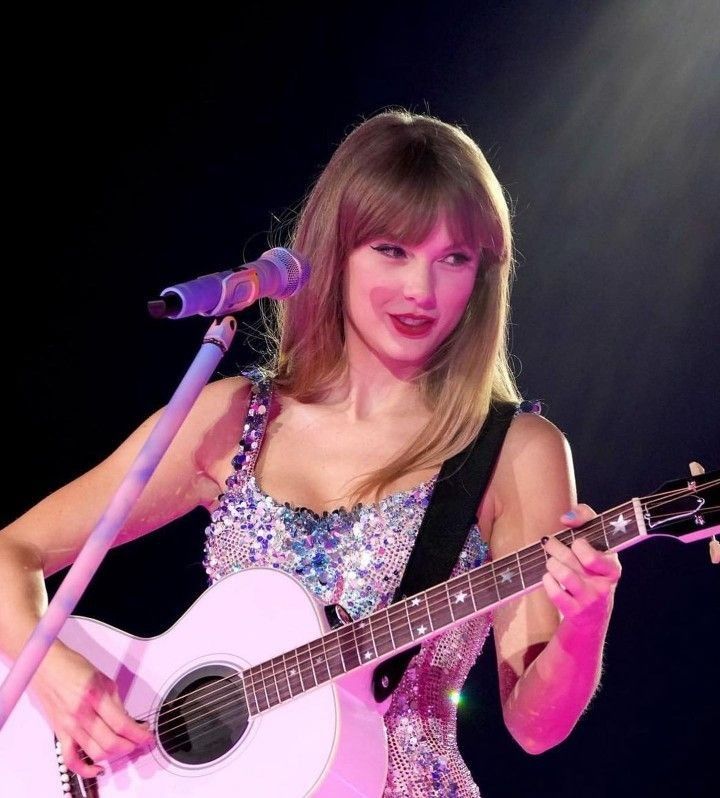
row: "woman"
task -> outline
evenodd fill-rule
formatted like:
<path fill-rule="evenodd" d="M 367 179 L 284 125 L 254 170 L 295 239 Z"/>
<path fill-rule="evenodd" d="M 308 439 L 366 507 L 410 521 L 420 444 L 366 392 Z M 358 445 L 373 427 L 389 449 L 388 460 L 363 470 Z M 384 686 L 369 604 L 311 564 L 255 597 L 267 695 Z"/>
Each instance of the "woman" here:
<path fill-rule="evenodd" d="M 356 127 L 343 141 L 307 197 L 289 244 L 312 263 L 311 279 L 298 295 L 276 308 L 275 350 L 256 375 L 224 378 L 208 384 L 118 536 L 117 544 L 132 540 L 203 504 L 211 513 L 205 564 L 212 581 L 245 567 L 271 565 L 291 572 L 325 603 L 340 603 L 356 618 L 390 602 L 399 583 L 442 462 L 466 447 L 477 435 L 492 401 L 519 401 L 506 358 L 506 324 L 512 252 L 509 212 L 501 187 L 477 145 L 457 127 L 427 116 L 395 111 L 378 114 Z M 498 607 L 493 615 L 503 711 L 508 730 L 526 751 L 538 754 L 564 740 L 589 702 L 599 680 L 603 645 L 620 568 L 617 559 L 578 539 L 570 549 L 551 536 L 546 542 L 547 568 L 542 588 Z M 459 690 L 488 633 L 489 618 L 482 616 L 426 642 L 394 692 L 385 720 L 390 754 L 385 797 L 480 794 L 456 748 L 453 690 Z M 0 539 L 1 647 L 11 657 L 19 651 L 45 606 L 44 576 L 70 565 L 156 420 L 153 415 L 100 465 L 45 499 L 7 528 Z M 564 526 L 580 525 L 594 515 L 587 506 L 577 505 L 569 448 L 560 431 L 537 415 L 523 412 L 513 420 L 455 572 L 518 550 Z M 77 654 L 56 641 L 31 684 L 59 738 L 67 765 L 81 775 L 94 776 L 101 767 L 79 759 L 78 745 L 97 763 L 147 742 L 151 732 L 127 716 L 113 683 Z"/>

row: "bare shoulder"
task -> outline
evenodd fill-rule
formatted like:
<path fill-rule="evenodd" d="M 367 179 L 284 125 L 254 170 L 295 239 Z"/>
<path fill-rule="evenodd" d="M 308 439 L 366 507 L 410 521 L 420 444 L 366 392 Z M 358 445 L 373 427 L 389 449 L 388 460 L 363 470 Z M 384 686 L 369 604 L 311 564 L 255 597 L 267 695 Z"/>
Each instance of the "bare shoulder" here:
<path fill-rule="evenodd" d="M 556 425 L 538 414 L 519 414 L 512 422 L 499 458 L 492 485 L 494 519 L 491 546 L 494 558 L 532 541 L 552 530 L 547 524 L 559 524 L 559 517 L 576 502 L 571 450 L 567 438 Z"/>
<path fill-rule="evenodd" d="M 195 441 L 195 460 L 204 472 L 210 474 L 214 472 L 218 459 L 225 457 L 232 448 L 237 445 L 248 405 L 251 382 L 244 376 L 233 376 L 218 379 L 205 386 L 188 418 L 189 434 Z"/>
<path fill-rule="evenodd" d="M 556 425 L 539 414 L 533 413 L 520 413 L 513 420 L 509 428 L 501 456 L 517 457 L 527 453 L 532 449 L 537 454 L 539 449 L 552 449 L 565 446 L 567 441 L 565 436 Z"/>

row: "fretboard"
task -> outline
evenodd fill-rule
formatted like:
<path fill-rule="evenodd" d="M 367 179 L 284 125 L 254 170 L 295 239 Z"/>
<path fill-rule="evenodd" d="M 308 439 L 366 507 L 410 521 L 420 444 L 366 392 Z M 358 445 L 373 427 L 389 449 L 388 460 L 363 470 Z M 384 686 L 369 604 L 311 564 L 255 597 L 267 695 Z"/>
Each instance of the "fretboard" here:
<path fill-rule="evenodd" d="M 546 552 L 542 543 L 537 542 L 514 553 L 465 572 L 427 590 L 394 603 L 359 620 L 349 623 L 311 642 L 248 669 L 241 675 L 248 711 L 253 716 L 355 669 L 399 652 L 539 586 L 546 570 Z M 598 516 L 581 527 L 562 530 L 554 536 L 569 546 L 575 539 L 585 538 L 596 548 L 604 551 L 626 547 L 646 533 L 637 500 L 631 500 Z"/>

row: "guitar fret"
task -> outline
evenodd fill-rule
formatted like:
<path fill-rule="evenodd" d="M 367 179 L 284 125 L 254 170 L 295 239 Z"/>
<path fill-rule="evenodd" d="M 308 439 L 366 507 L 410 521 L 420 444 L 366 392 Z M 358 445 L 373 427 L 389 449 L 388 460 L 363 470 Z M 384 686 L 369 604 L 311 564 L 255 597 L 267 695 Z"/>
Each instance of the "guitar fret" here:
<path fill-rule="evenodd" d="M 541 581 L 546 571 L 546 566 L 548 555 L 543 545 L 539 543 L 535 543 L 523 550 L 523 556 L 520 562 L 524 559 L 525 563 L 522 568 L 521 573 L 523 584 L 523 588 L 530 586 L 538 585 Z"/>
<path fill-rule="evenodd" d="M 318 685 L 312 663 L 312 652 L 309 645 L 302 646 L 303 658 L 301 662 L 299 662 L 300 668 L 301 680 L 303 684 L 303 690 L 307 690 Z"/>
<path fill-rule="evenodd" d="M 425 610 L 427 618 L 431 631 L 434 631 L 434 625 L 433 627 L 431 612 L 428 597 L 428 591 L 424 591 L 422 595 L 425 602 Z"/>
<path fill-rule="evenodd" d="M 322 663 L 325 667 L 327 671 L 327 679 L 323 678 L 323 682 L 328 680 L 332 678 L 332 673 L 329 660 L 326 646 L 325 637 L 321 637 L 320 641 L 322 648 L 322 654 L 317 656 L 322 658 Z"/>
<path fill-rule="evenodd" d="M 407 623 L 408 629 L 411 639 L 415 640 L 414 639 L 412 621 L 410 617 L 409 608 L 409 602 L 406 598 L 403 602 L 407 619 Z"/>
<path fill-rule="evenodd" d="M 453 620 L 462 619 L 474 611 L 475 604 L 468 573 L 452 579 L 451 582 L 447 583 L 450 612 Z M 469 596 L 471 601 L 465 602 Z"/>
<path fill-rule="evenodd" d="M 287 657 L 290 652 L 282 654 L 283 672 L 287 686 L 288 698 L 293 698 L 295 695 L 290 679 L 290 675 L 288 666 Z"/>
<path fill-rule="evenodd" d="M 393 650 L 397 648 L 393 631 L 389 609 L 385 613 L 385 617 L 389 634 L 390 634 L 391 650 Z"/>
<path fill-rule="evenodd" d="M 377 654 L 384 654 L 392 650 L 389 640 L 384 640 L 384 638 L 380 636 L 382 630 L 373 628 L 373 617 L 371 614 L 368 619 L 370 629 L 374 647 Z M 375 619 L 375 623 L 379 627 L 383 620 L 383 615 L 379 614 Z"/>
<path fill-rule="evenodd" d="M 490 563 L 475 570 L 468 575 L 468 579 L 473 599 L 473 605 L 476 609 L 483 608 L 495 603 L 497 596 L 496 580 Z"/>
<path fill-rule="evenodd" d="M 440 585 L 432 588 L 427 591 L 427 599 L 428 604 L 433 606 L 430 612 L 430 619 L 434 630 L 449 625 L 454 620 L 452 612 L 452 606 L 451 602 L 447 600 L 446 591 L 446 586 Z"/>
<path fill-rule="evenodd" d="M 341 667 L 341 673 L 346 673 L 348 670 L 343 652 L 342 645 L 340 637 L 340 631 L 335 636 L 335 645 L 340 657 Z"/>
<path fill-rule="evenodd" d="M 411 630 L 414 640 L 427 634 L 429 630 L 425 623 L 432 628 L 431 620 L 428 613 L 427 597 L 423 594 L 419 594 L 410 599 L 410 607 L 413 608 L 413 616 L 418 616 L 411 619 Z M 424 598 L 425 604 L 425 609 L 420 608 Z"/>
<path fill-rule="evenodd" d="M 500 599 L 506 598 L 520 591 L 517 585 L 517 578 L 518 572 L 514 562 L 515 558 L 512 556 L 505 557 L 493 564 L 493 573 L 495 577 L 497 594 Z M 501 571 L 497 569 L 501 567 Z"/>
<path fill-rule="evenodd" d="M 492 574 L 494 586 L 497 594 L 497 598 L 500 600 L 502 598 L 500 593 L 499 586 L 495 569 L 495 564 L 491 562 L 490 565 L 490 569 Z"/>
<path fill-rule="evenodd" d="M 607 534 L 607 530 L 605 522 L 605 513 L 599 515 L 599 518 L 601 523 L 601 527 L 605 544 L 606 550 L 610 550 L 610 545 Z"/>
<path fill-rule="evenodd" d="M 314 641 L 310 644 L 311 658 L 311 665 L 317 685 L 321 684 L 331 678 L 326 655 L 322 638 L 318 641 Z M 313 644 L 317 644 L 319 641 L 322 651 L 318 648 L 312 648 Z"/>
<path fill-rule="evenodd" d="M 245 684 L 245 676 L 243 672 L 239 672 L 238 677 L 243 691 L 245 704 L 249 715 L 253 715 L 250 705 L 248 691 Z"/>
<path fill-rule="evenodd" d="M 277 705 L 280 701 L 280 693 L 277 681 L 274 662 L 272 659 L 269 663 L 269 668 L 272 679 L 270 683 L 270 690 L 272 694 L 271 701 L 271 706 Z"/>
<path fill-rule="evenodd" d="M 297 647 L 294 651 L 295 658 L 297 666 L 297 678 L 299 682 L 300 686 L 300 691 L 304 692 L 306 688 L 305 688 L 302 677 L 302 670 L 300 658 L 299 654 L 299 650 Z"/>
<path fill-rule="evenodd" d="M 341 648 L 339 644 L 338 633 L 336 632 L 328 637 L 325 648 L 326 654 L 326 659 L 331 677 L 345 673 L 345 666 Z"/>
<path fill-rule="evenodd" d="M 353 641 L 355 644 L 355 651 L 357 654 L 359 664 L 362 662 L 362 655 L 360 652 L 360 646 L 358 642 L 357 636 L 357 632 L 358 628 L 356 622 L 352 626 L 352 633 Z"/>
<path fill-rule="evenodd" d="M 391 620 L 390 625 L 393 630 L 393 638 L 397 648 L 413 641 L 412 629 L 409 618 L 406 601 L 402 599 L 402 602 L 390 605 L 388 609 L 388 615 Z"/>
<path fill-rule="evenodd" d="M 263 707 L 264 710 L 269 708 L 271 705 L 267 690 L 267 686 L 263 671 L 263 666 L 260 665 L 259 674 L 261 681 L 262 689 L 264 693 L 265 697 L 265 707 Z M 261 697 L 262 699 L 262 692 Z"/>
<path fill-rule="evenodd" d="M 446 581 L 445 586 L 445 590 L 447 602 L 449 607 L 453 623 L 456 619 L 452 604 L 452 601 L 450 595 L 449 585 Z"/>
<path fill-rule="evenodd" d="M 247 672 L 251 678 L 250 687 L 252 696 L 254 700 L 255 704 L 255 714 L 259 714 L 261 710 L 259 704 L 256 690 L 255 689 L 254 679 L 252 677 L 252 672 L 251 670 Z"/>
<path fill-rule="evenodd" d="M 469 593 L 472 603 L 473 608 L 473 612 L 476 612 L 478 608 L 475 599 L 475 594 L 472 585 L 470 573 L 463 574 L 462 581 L 466 582 Z"/>
<path fill-rule="evenodd" d="M 521 581 L 523 590 L 526 589 L 526 586 L 522 568 L 519 556 L 519 552 L 516 552 L 515 555 L 517 561 L 518 571 Z"/>
<path fill-rule="evenodd" d="M 280 702 L 283 702 L 293 697 L 292 690 L 289 682 L 285 657 L 285 652 L 278 658 L 276 658 L 280 681 L 278 682 L 280 698 Z"/>
<path fill-rule="evenodd" d="M 375 659 L 378 655 L 371 627 L 368 618 L 363 618 L 356 623 L 358 646 L 358 650 L 361 662 L 366 663 Z"/>

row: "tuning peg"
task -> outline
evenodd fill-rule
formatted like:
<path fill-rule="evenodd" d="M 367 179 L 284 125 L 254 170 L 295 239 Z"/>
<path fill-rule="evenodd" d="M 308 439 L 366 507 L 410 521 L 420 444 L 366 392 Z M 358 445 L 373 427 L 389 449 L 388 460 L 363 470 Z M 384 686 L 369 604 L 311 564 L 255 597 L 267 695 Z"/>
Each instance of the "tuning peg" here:
<path fill-rule="evenodd" d="M 709 553 L 712 564 L 720 564 L 720 540 L 714 535 L 710 538 L 709 545 Z M 690 472 L 692 476 L 699 476 L 705 474 L 705 468 L 699 463 L 694 461 L 689 463 Z"/>
<path fill-rule="evenodd" d="M 710 540 L 709 545 L 710 557 L 712 564 L 720 564 L 720 542 L 717 537 L 713 535 Z"/>

